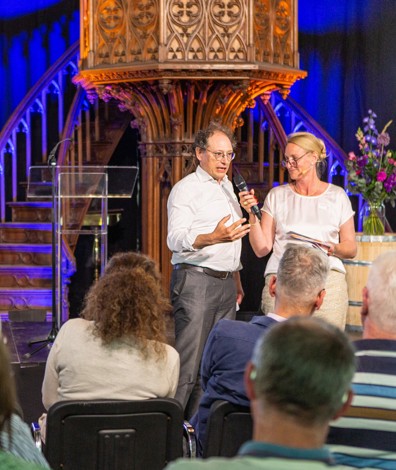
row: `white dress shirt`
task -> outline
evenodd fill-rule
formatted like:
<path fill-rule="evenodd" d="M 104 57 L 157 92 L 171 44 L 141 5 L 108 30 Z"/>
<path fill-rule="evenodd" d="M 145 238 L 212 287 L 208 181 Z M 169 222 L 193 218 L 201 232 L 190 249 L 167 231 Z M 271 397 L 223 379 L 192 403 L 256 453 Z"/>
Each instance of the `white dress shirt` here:
<path fill-rule="evenodd" d="M 241 239 L 232 242 L 220 243 L 195 250 L 193 245 L 198 235 L 212 233 L 220 220 L 227 215 L 232 215 L 225 225 L 230 225 L 242 217 L 240 206 L 232 185 L 227 176 L 224 177 L 220 184 L 199 166 L 195 172 L 190 174 L 181 180 L 173 187 L 168 200 L 168 231 L 167 242 L 169 249 L 173 252 L 172 259 L 172 264 L 185 263 L 206 267 L 219 271 L 235 271 L 240 269 Z"/>

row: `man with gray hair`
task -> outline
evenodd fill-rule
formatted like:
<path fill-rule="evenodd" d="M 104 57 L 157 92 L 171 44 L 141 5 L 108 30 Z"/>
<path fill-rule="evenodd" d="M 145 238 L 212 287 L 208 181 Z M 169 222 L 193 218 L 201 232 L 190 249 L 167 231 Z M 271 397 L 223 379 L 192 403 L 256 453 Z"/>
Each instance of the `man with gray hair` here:
<path fill-rule="evenodd" d="M 328 441 L 338 461 L 362 468 L 368 466 L 372 468 L 396 468 L 396 251 L 390 251 L 379 256 L 373 263 L 370 269 L 366 286 L 363 290 L 362 308 L 363 338 L 355 342 L 358 365 L 357 372 L 353 380 L 354 399 L 347 415 L 331 425 Z"/>
<path fill-rule="evenodd" d="M 350 385 L 355 369 L 354 349 L 346 336 L 340 329 L 319 319 L 302 317 L 295 317 L 274 326 L 257 342 L 252 359 L 248 364 L 245 371 L 245 383 L 247 394 L 250 399 L 253 422 L 253 439 L 242 446 L 237 457 L 232 459 L 216 458 L 199 461 L 191 461 L 181 460 L 169 466 L 169 470 L 198 469 L 214 469 L 241 470 L 245 469 L 298 470 L 305 469 L 316 470 L 330 468 L 352 468 L 336 466 L 331 454 L 324 446 L 330 420 L 342 414 L 348 406 L 352 398 Z"/>
<path fill-rule="evenodd" d="M 321 306 L 325 293 L 325 285 L 329 269 L 328 259 L 320 250 L 303 245 L 295 244 L 288 244 L 280 263 L 277 275 L 271 278 L 269 288 L 271 295 L 275 297 L 275 311 L 264 316 L 255 316 L 249 323 L 240 321 L 222 320 L 216 325 L 209 336 L 204 350 L 201 368 L 201 385 L 203 389 L 203 393 L 197 413 L 191 418 L 191 423 L 195 429 L 197 438 L 197 453 L 201 456 L 206 440 L 206 426 L 211 405 L 217 400 L 225 400 L 236 405 L 249 406 L 249 401 L 244 387 L 243 376 L 245 367 L 251 356 L 256 341 L 269 327 L 294 315 L 310 316 Z"/>

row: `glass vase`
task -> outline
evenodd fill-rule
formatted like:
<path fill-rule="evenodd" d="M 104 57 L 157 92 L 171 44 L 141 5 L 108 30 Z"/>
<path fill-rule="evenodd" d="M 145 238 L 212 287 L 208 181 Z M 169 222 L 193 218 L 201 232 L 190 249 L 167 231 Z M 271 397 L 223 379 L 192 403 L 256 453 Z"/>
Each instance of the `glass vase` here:
<path fill-rule="evenodd" d="M 363 234 L 368 235 L 384 235 L 385 231 L 385 224 L 386 220 L 385 211 L 385 204 L 382 202 L 375 202 L 366 200 L 363 205 L 361 212 L 362 219 L 363 225 Z"/>

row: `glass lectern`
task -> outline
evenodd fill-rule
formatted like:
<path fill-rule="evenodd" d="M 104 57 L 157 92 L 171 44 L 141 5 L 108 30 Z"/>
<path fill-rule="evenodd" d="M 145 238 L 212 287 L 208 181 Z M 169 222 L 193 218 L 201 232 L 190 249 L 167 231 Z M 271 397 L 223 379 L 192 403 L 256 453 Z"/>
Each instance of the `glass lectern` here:
<path fill-rule="evenodd" d="M 79 236 L 86 235 L 93 235 L 99 242 L 101 273 L 103 271 L 107 261 L 108 211 L 108 198 L 128 198 L 132 196 L 138 173 L 138 168 L 134 166 L 119 167 L 111 166 L 89 166 L 81 167 L 49 165 L 31 167 L 29 171 L 29 178 L 27 195 L 29 199 L 37 199 L 51 201 L 52 215 L 53 291 L 53 315 L 59 328 L 68 310 L 68 302 L 66 296 L 66 286 L 68 282 L 67 269 L 67 253 L 73 252 Z M 98 216 L 98 225 L 94 227 L 84 225 L 84 219 L 90 212 L 95 212 Z"/>

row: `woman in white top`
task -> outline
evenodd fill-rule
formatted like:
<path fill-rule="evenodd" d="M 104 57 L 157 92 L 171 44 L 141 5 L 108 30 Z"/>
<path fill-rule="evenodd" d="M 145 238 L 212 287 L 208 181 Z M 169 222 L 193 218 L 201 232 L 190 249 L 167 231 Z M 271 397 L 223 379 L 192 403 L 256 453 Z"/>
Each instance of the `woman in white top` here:
<path fill-rule="evenodd" d="M 320 310 L 314 314 L 344 329 L 348 304 L 348 297 L 344 266 L 341 260 L 355 257 L 357 250 L 352 206 L 349 199 L 342 188 L 320 180 L 320 169 L 326 157 L 326 149 L 323 141 L 309 132 L 298 132 L 288 136 L 283 165 L 289 171 L 291 183 L 275 187 L 268 193 L 263 206 L 261 223 L 249 210 L 257 201 L 252 190 L 240 193 L 241 206 L 249 211 L 249 221 L 251 225 L 249 240 L 256 255 L 261 258 L 273 250 L 265 271 L 265 285 L 263 290 L 261 307 L 264 313 L 272 312 L 274 299 L 270 296 L 268 290 L 269 278 L 277 272 L 279 262 L 287 243 L 293 241 L 289 232 L 294 232 L 324 242 L 323 248 L 329 256 L 331 269 L 326 286 L 326 297 Z"/>
<path fill-rule="evenodd" d="M 79 400 L 112 399 L 137 400 L 159 397 L 174 397 L 179 377 L 179 356 L 175 349 L 166 343 L 166 314 L 171 308 L 167 298 L 163 293 L 158 275 L 153 275 L 151 264 L 147 269 L 147 258 L 134 253 L 132 260 L 129 254 L 125 254 L 125 266 L 119 258 L 91 288 L 86 297 L 82 318 L 69 320 L 61 328 L 51 350 L 47 361 L 42 391 L 44 405 L 46 409 L 56 402 L 62 400 Z M 143 259 L 141 263 L 136 260 L 139 255 Z"/>

